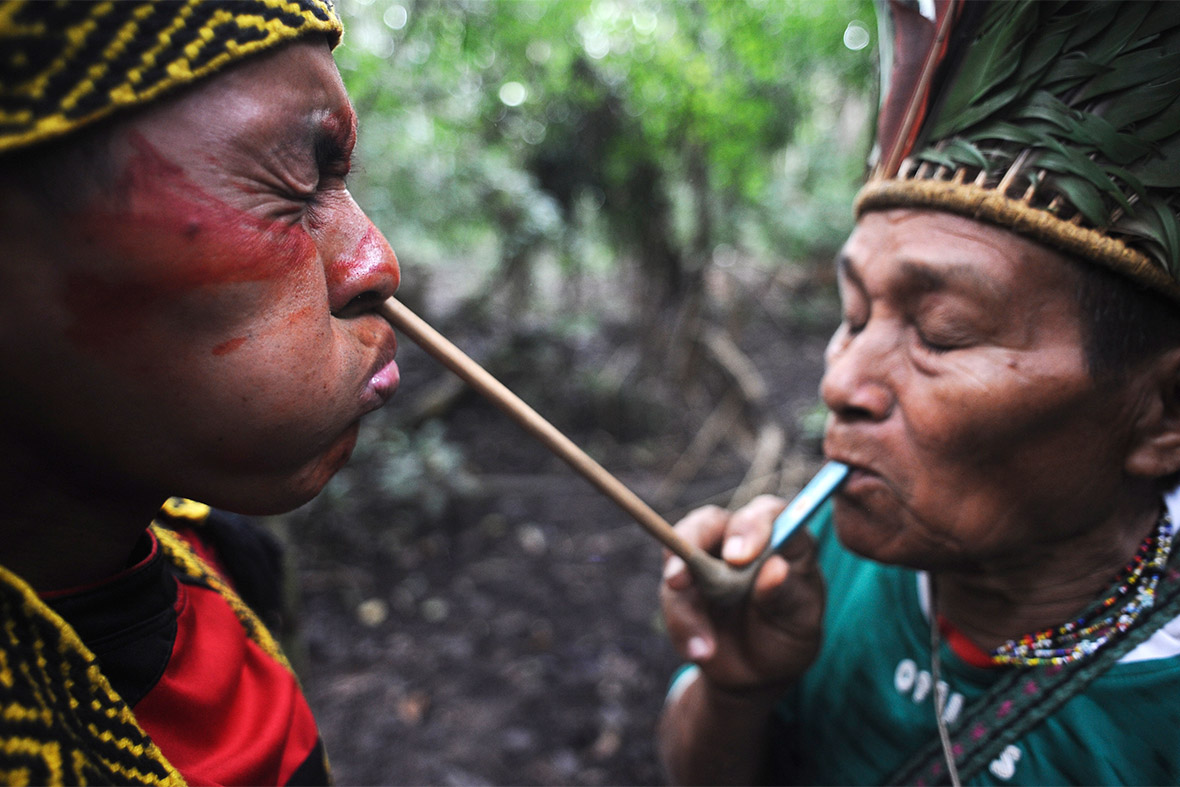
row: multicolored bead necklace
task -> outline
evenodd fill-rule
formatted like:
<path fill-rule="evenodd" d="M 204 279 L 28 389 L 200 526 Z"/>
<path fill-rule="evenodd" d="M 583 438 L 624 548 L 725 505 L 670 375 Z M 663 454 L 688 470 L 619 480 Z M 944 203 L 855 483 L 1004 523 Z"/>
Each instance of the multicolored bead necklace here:
<path fill-rule="evenodd" d="M 1153 533 L 1149 534 L 1132 559 L 1120 574 L 1110 595 L 1091 606 L 1077 618 L 1054 629 L 1048 629 L 1007 642 L 991 653 L 993 663 L 1005 665 L 1034 666 L 1049 664 L 1066 664 L 1088 656 L 1130 628 L 1154 604 L 1156 588 L 1169 560 L 1173 544 L 1173 527 L 1170 515 L 1165 512 Z"/>

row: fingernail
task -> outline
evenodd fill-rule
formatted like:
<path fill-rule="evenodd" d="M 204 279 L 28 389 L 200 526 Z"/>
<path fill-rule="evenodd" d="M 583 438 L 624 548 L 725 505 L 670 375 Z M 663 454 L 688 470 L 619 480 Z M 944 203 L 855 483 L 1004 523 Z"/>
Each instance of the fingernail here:
<path fill-rule="evenodd" d="M 686 570 L 686 566 L 682 558 L 674 555 L 668 559 L 664 566 L 663 577 L 666 580 L 672 579 Z"/>
<path fill-rule="evenodd" d="M 706 658 L 710 655 L 710 647 L 708 641 L 702 637 L 696 636 L 689 639 L 686 645 L 688 657 L 692 660 L 700 660 Z"/>
<path fill-rule="evenodd" d="M 723 546 L 722 553 L 722 557 L 727 560 L 735 560 L 745 558 L 745 541 L 743 537 L 735 535 L 727 539 Z"/>

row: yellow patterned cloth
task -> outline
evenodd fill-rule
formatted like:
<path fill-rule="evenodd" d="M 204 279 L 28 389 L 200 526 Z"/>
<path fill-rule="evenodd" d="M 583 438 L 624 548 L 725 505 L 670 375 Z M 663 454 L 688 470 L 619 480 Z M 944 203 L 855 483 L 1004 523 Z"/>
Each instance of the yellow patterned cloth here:
<path fill-rule="evenodd" d="M 145 104 L 170 91 L 203 78 L 243 58 L 300 37 L 318 33 L 326 35 L 332 47 L 339 42 L 343 28 L 331 0 L 161 0 L 153 3 L 139 0 L 0 0 L 0 153 L 61 136 L 124 108 Z"/>
<path fill-rule="evenodd" d="M 96 657 L 79 638 L 72 628 L 20 578 L 0 565 L 0 785 L 124 784 L 129 785 L 181 785 L 185 781 L 136 722 L 133 711 L 111 686 L 99 668 Z M 271 634 L 219 575 L 203 562 L 182 539 L 163 526 L 151 526 L 166 559 L 185 573 L 214 589 L 228 601 L 250 639 L 279 662 L 290 668 Z M 162 517 L 197 522 L 209 513 L 207 507 L 175 499 L 162 511 Z"/>

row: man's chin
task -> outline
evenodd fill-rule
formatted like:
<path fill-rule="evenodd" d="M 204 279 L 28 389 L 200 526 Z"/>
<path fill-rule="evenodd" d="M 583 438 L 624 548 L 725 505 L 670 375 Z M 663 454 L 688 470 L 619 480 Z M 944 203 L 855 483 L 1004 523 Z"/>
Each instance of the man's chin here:
<path fill-rule="evenodd" d="M 219 509 L 248 516 L 269 516 L 289 513 L 315 498 L 350 459 L 356 445 L 359 425 L 355 422 L 346 429 L 332 446 L 298 471 L 287 475 L 266 476 L 225 491 L 214 491 L 209 494 L 191 498 Z"/>
<path fill-rule="evenodd" d="M 876 562 L 913 568 L 909 559 L 898 551 L 898 533 L 887 531 L 886 526 L 869 517 L 867 512 L 860 508 L 843 509 L 837 501 L 833 519 L 836 536 L 843 547 L 857 556 Z"/>

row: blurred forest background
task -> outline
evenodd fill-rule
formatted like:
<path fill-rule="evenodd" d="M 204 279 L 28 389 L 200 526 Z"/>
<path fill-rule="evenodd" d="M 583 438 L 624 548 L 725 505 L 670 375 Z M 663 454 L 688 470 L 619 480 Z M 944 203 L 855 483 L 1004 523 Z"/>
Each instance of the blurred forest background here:
<path fill-rule="evenodd" d="M 339 0 L 347 31 L 335 55 L 361 122 L 351 190 L 396 250 L 404 273 L 399 298 L 469 353 L 672 521 L 705 502 L 733 507 L 764 491 L 791 495 L 817 467 L 822 414 L 816 394 L 825 340 L 839 319 L 830 262 L 852 225 L 851 202 L 864 171 L 874 107 L 876 21 L 869 0 Z M 367 418 L 354 460 L 313 503 L 270 523 L 290 545 L 297 606 L 292 646 L 341 784 L 653 784 L 661 781 L 652 738 L 666 680 L 677 659 L 664 637 L 657 607 L 660 547 L 611 503 L 405 339 L 402 388 L 388 408 Z"/>

